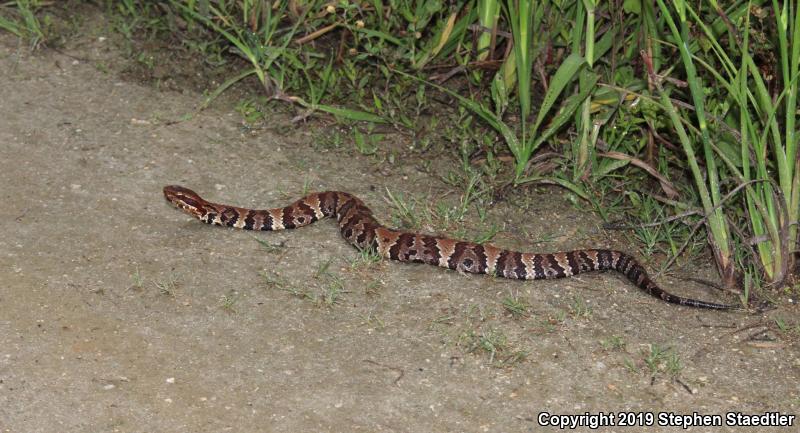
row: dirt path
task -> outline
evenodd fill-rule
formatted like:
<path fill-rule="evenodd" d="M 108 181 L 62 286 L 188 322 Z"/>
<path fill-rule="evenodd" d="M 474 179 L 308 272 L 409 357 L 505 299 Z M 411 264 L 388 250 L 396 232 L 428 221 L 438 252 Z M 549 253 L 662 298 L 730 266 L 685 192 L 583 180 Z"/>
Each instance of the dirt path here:
<path fill-rule="evenodd" d="M 73 54 L 93 61 L 81 61 L 50 50 L 29 56 L 8 35 L 0 35 L 0 233 L 0 432 L 163 432 L 456 431 L 479 432 L 558 431 L 539 427 L 538 413 L 576 414 L 621 411 L 671 411 L 682 414 L 797 412 L 800 402 L 798 349 L 787 341 L 742 342 L 760 328 L 733 332 L 760 317 L 677 308 L 649 298 L 615 275 L 587 275 L 579 279 L 524 283 L 463 275 L 429 267 L 386 263 L 354 266 L 358 253 L 340 239 L 330 221 L 292 232 L 254 235 L 274 246 L 266 249 L 249 233 L 210 228 L 169 207 L 160 194 L 163 184 L 182 183 L 211 198 L 248 206 L 282 205 L 300 195 L 307 180 L 312 189 L 341 189 L 358 194 L 388 221 L 391 210 L 384 200 L 386 186 L 397 192 L 428 194 L 435 181 L 403 165 L 385 177 L 373 159 L 311 149 L 314 125 L 296 125 L 277 117 L 274 124 L 284 134 L 243 132 L 233 108 L 216 106 L 180 123 L 166 124 L 190 112 L 201 100 L 199 93 L 162 91 L 128 82 L 96 65 L 124 62 L 109 44 L 91 36 Z M 512 209 L 493 209 L 489 219 L 514 232 L 573 234 L 588 217 L 561 205 L 557 226 L 549 208 L 524 216 Z M 528 316 L 515 320 L 501 308 L 504 297 L 515 296 L 533 306 Z M 665 356 L 653 363 L 653 375 L 645 360 L 652 344 L 672 348 L 680 369 Z M 529 249 L 564 249 L 589 245 L 562 235 L 557 242 L 534 245 Z M 637 429 L 617 427 L 601 431 L 683 431 L 656 427 Z M 757 431 L 726 427 L 691 431 Z M 662 277 L 665 287 L 677 287 L 681 282 Z M 708 298 L 708 292 L 678 292 Z"/>

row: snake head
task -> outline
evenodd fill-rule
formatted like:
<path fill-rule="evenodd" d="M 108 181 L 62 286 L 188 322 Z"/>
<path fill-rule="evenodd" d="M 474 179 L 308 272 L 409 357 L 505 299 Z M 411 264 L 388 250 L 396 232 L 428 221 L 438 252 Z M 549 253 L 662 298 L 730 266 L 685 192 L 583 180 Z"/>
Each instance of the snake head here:
<path fill-rule="evenodd" d="M 208 207 L 208 203 L 192 190 L 178 185 L 171 185 L 163 187 L 163 192 L 166 199 L 180 209 L 194 216 L 199 219 L 201 219 L 209 212 Z"/>

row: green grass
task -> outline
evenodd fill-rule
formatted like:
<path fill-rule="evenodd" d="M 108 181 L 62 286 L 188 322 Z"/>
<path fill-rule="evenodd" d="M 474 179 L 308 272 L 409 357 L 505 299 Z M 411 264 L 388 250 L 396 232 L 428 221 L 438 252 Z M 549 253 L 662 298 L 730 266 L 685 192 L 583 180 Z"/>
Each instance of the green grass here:
<path fill-rule="evenodd" d="M 358 249 L 358 253 L 355 258 L 350 260 L 351 269 L 358 269 L 364 267 L 368 267 L 374 264 L 381 262 L 383 258 L 382 258 L 374 248 L 366 248 L 362 249 Z"/>
<path fill-rule="evenodd" d="M 518 319 L 529 316 L 530 305 L 524 301 L 515 296 L 510 296 L 502 299 L 502 306 L 514 319 Z"/>
<path fill-rule="evenodd" d="M 574 317 L 579 318 L 590 318 L 592 314 L 592 309 L 587 305 L 585 299 L 575 296 L 572 300 L 570 307 L 570 312 Z"/>
<path fill-rule="evenodd" d="M 294 297 L 305 300 L 310 300 L 315 303 L 317 302 L 317 295 L 305 289 L 299 289 L 291 284 L 286 280 L 274 272 L 265 272 L 260 273 L 266 283 L 267 287 L 288 293 L 289 294 Z"/>
<path fill-rule="evenodd" d="M 385 284 L 382 281 L 376 278 L 371 281 L 365 286 L 364 291 L 365 294 L 371 296 L 376 296 L 380 294 L 381 287 Z"/>
<path fill-rule="evenodd" d="M 270 253 L 275 253 L 280 251 L 284 249 L 285 245 L 283 242 L 276 244 L 271 243 L 265 240 L 255 236 L 252 236 L 253 240 L 255 240 L 262 248 L 265 252 Z"/>
<path fill-rule="evenodd" d="M 373 122 L 367 125 L 367 130 L 366 134 L 362 133 L 357 129 L 353 129 L 354 137 L 353 142 L 356 150 L 363 155 L 374 155 L 380 147 L 381 141 L 383 138 L 383 134 L 376 134 L 372 133 L 374 126 Z"/>
<path fill-rule="evenodd" d="M 314 275 L 314 278 L 320 281 L 322 286 L 318 294 L 313 296 L 313 300 L 320 305 L 328 307 L 332 307 L 340 303 L 343 294 L 347 293 L 342 277 L 329 270 L 333 260 L 332 258 L 321 263 Z"/>
<path fill-rule="evenodd" d="M 330 259 L 320 264 L 314 274 L 314 279 L 318 281 L 308 287 L 301 289 L 295 286 L 275 272 L 262 272 L 261 274 L 266 284 L 269 288 L 285 292 L 296 298 L 309 301 L 314 305 L 329 308 L 333 307 L 340 304 L 344 295 L 348 293 L 343 278 L 335 273 L 330 269 L 333 259 Z"/>
<path fill-rule="evenodd" d="M 392 217 L 393 225 L 396 227 L 403 227 L 418 230 L 421 226 L 421 221 L 419 217 L 415 200 L 410 200 L 400 193 L 394 194 L 387 187 L 386 191 L 388 199 L 393 208 Z"/>
<path fill-rule="evenodd" d="M 683 366 L 677 352 L 670 348 L 660 346 L 656 344 L 651 344 L 649 350 L 644 353 L 643 360 L 652 377 L 660 373 L 664 373 L 671 377 L 677 376 L 682 370 Z"/>
<path fill-rule="evenodd" d="M 639 373 L 639 369 L 636 364 L 634 360 L 630 358 L 626 358 L 624 361 L 624 365 L 626 369 L 632 373 L 637 374 Z"/>
<path fill-rule="evenodd" d="M 138 290 L 142 290 L 144 286 L 145 279 L 137 265 L 135 272 L 131 276 L 132 284 L 131 288 Z"/>
<path fill-rule="evenodd" d="M 155 287 L 161 295 L 168 296 L 173 296 L 178 285 L 178 279 L 174 274 L 169 274 L 166 278 L 158 281 L 154 281 L 153 283 Z"/>
<path fill-rule="evenodd" d="M 793 320 L 788 320 L 781 316 L 775 316 L 773 319 L 776 327 L 779 331 L 790 336 L 795 338 L 800 337 L 800 322 Z"/>
<path fill-rule="evenodd" d="M 618 351 L 622 350 L 626 347 L 626 343 L 624 339 L 620 336 L 616 335 L 612 335 L 606 339 L 601 340 L 601 344 L 604 349 L 610 351 Z"/>
<path fill-rule="evenodd" d="M 482 353 L 488 356 L 488 363 L 497 367 L 505 367 L 517 364 L 524 361 L 528 355 L 527 351 L 514 348 L 505 334 L 501 331 L 494 329 L 490 329 L 486 331 L 477 332 L 473 330 L 468 330 L 460 336 L 460 344 L 469 353 Z"/>
<path fill-rule="evenodd" d="M 231 291 L 223 296 L 221 302 L 221 308 L 227 311 L 235 313 L 236 311 L 234 307 L 238 300 L 240 296 L 235 291 L 231 290 Z"/>
<path fill-rule="evenodd" d="M 380 331 L 386 329 L 386 325 L 385 321 L 381 318 L 377 316 L 372 313 L 367 313 L 363 318 L 363 324 L 368 327 Z"/>
<path fill-rule="evenodd" d="M 389 188 L 386 189 L 387 200 L 392 207 L 392 222 L 393 226 L 419 231 L 429 227 L 428 231 L 446 232 L 450 235 L 460 239 L 470 238 L 463 222 L 468 219 L 471 209 L 475 209 L 480 221 L 485 219 L 486 208 L 484 207 L 485 199 L 491 191 L 483 183 L 483 176 L 473 171 L 467 174 L 456 183 L 462 191 L 458 197 L 457 201 L 431 198 L 420 198 L 392 192 Z M 493 225 L 474 235 L 471 240 L 478 243 L 483 243 L 489 241 L 500 231 L 499 227 Z"/>
<path fill-rule="evenodd" d="M 342 279 L 339 277 L 335 276 L 330 278 L 327 285 L 325 286 L 319 299 L 322 304 L 328 307 L 332 307 L 341 302 L 342 295 L 346 293 Z"/>
<path fill-rule="evenodd" d="M 45 2 L 38 0 L 17 0 L 6 2 L 0 5 L 0 30 L 4 30 L 13 34 L 23 40 L 27 41 L 31 49 L 36 49 L 47 41 L 47 32 L 51 19 L 49 15 L 45 15 L 41 20 L 39 16 L 39 10 L 45 6 Z"/>

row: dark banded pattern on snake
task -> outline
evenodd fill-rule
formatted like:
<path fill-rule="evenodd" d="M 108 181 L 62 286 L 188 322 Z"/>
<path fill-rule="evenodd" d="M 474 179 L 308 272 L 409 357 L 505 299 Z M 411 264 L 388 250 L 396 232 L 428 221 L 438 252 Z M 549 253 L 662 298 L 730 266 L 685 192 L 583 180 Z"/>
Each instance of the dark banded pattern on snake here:
<path fill-rule="evenodd" d="M 361 249 L 373 248 L 384 258 L 405 262 L 424 263 L 468 273 L 485 274 L 514 279 L 532 280 L 562 278 L 590 271 L 614 270 L 622 274 L 643 291 L 666 302 L 690 307 L 725 310 L 738 308 L 737 306 L 696 300 L 671 294 L 658 287 L 650 278 L 644 268 L 631 256 L 619 251 L 603 249 L 587 249 L 550 253 L 523 253 L 500 248 L 487 244 L 481 244 L 386 228 L 378 222 L 363 201 L 349 193 L 333 191 L 313 193 L 285 207 L 262 210 L 244 208 L 209 202 L 190 189 L 174 185 L 164 187 L 164 195 L 169 202 L 205 223 L 242 229 L 268 231 L 298 228 L 327 217 L 335 217 L 342 236 L 353 245 Z"/>

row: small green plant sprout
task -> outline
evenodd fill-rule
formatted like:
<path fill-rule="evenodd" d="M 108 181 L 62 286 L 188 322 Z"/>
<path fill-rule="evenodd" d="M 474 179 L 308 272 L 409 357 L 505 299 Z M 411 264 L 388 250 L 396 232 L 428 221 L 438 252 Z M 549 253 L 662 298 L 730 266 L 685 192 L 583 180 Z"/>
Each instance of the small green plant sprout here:
<path fill-rule="evenodd" d="M 277 273 L 264 271 L 260 273 L 264 279 L 267 286 L 278 290 L 287 292 L 292 296 L 302 299 L 309 299 L 316 302 L 316 296 L 308 291 L 298 289 L 295 287 L 290 285 L 287 281 L 280 277 Z"/>
<path fill-rule="evenodd" d="M 166 279 L 154 282 L 155 287 L 157 288 L 160 294 L 167 296 L 173 296 L 178 282 L 177 278 L 173 274 L 169 274 Z"/>
<path fill-rule="evenodd" d="M 592 311 L 591 307 L 589 307 L 584 299 L 577 296 L 575 296 L 570 306 L 570 311 L 574 317 L 579 318 L 587 318 L 592 315 Z"/>
<path fill-rule="evenodd" d="M 221 308 L 231 312 L 235 312 L 234 308 L 234 304 L 238 301 L 238 293 L 232 290 L 227 293 L 227 294 L 223 295 L 221 304 Z"/>
<path fill-rule="evenodd" d="M 658 371 L 662 363 L 665 356 L 666 350 L 655 344 L 651 344 L 649 347 L 649 352 L 646 352 L 645 355 L 644 362 L 650 371 L 651 375 L 655 375 Z"/>
<path fill-rule="evenodd" d="M 639 369 L 636 365 L 635 361 L 633 359 L 629 358 L 625 358 L 624 363 L 625 368 L 629 370 L 630 372 L 634 373 L 638 373 Z"/>
<path fill-rule="evenodd" d="M 508 349 L 508 340 L 505 334 L 500 331 L 492 329 L 486 332 L 477 333 L 471 330 L 466 334 L 467 346 L 467 352 L 471 353 L 476 352 L 484 352 L 489 354 L 489 364 L 494 363 L 496 357 L 498 353 Z"/>
<path fill-rule="evenodd" d="M 548 322 L 553 325 L 559 324 L 563 324 L 566 320 L 567 315 L 567 311 L 566 311 L 562 309 L 558 309 L 555 313 L 555 315 L 550 317 L 549 316 Z"/>
<path fill-rule="evenodd" d="M 775 316 L 774 321 L 776 325 L 781 332 L 786 332 L 790 330 L 790 325 L 786 322 L 784 318 L 780 316 Z"/>
<path fill-rule="evenodd" d="M 334 258 L 329 258 L 320 264 L 317 270 L 313 276 L 318 279 L 327 276 L 332 276 L 330 270 L 330 266 Z"/>
<path fill-rule="evenodd" d="M 678 353 L 671 349 L 666 360 L 666 366 L 665 371 L 669 376 L 674 377 L 678 376 L 683 369 L 683 366 L 680 360 Z"/>
<path fill-rule="evenodd" d="M 608 338 L 601 340 L 601 344 L 604 349 L 609 351 L 616 350 L 622 350 L 626 345 L 626 343 L 622 337 L 615 335 L 613 335 Z"/>
<path fill-rule="evenodd" d="M 359 248 L 358 253 L 354 258 L 350 260 L 350 264 L 352 269 L 357 269 L 365 266 L 369 266 L 379 262 L 383 259 L 378 253 L 376 249 L 372 247 L 368 247 L 366 248 Z"/>
<path fill-rule="evenodd" d="M 379 331 L 386 328 L 386 324 L 384 320 L 377 316 L 372 313 L 367 313 L 363 318 L 363 324 L 368 327 Z"/>
<path fill-rule="evenodd" d="M 663 372 L 673 377 L 678 375 L 683 368 L 678 354 L 672 348 L 660 346 L 656 344 L 651 344 L 648 352 L 645 352 L 644 362 L 653 377 L 659 372 Z"/>
<path fill-rule="evenodd" d="M 243 99 L 236 105 L 235 109 L 242 117 L 245 125 L 251 126 L 259 122 L 264 118 L 264 114 L 253 99 Z"/>
<path fill-rule="evenodd" d="M 529 315 L 528 311 L 530 307 L 526 302 L 520 299 L 516 296 L 509 296 L 504 298 L 502 302 L 503 307 L 514 319 L 518 319 Z"/>
<path fill-rule="evenodd" d="M 285 243 L 283 242 L 276 244 L 269 243 L 265 240 L 255 236 L 251 236 L 266 252 L 271 253 L 275 253 L 285 248 Z"/>
<path fill-rule="evenodd" d="M 496 367 L 507 367 L 521 362 L 528 358 L 528 351 L 522 350 L 514 349 L 504 332 L 493 329 L 479 333 L 473 330 L 469 330 L 461 335 L 460 339 L 466 347 L 467 353 L 474 353 L 481 352 L 489 355 L 488 363 Z"/>
<path fill-rule="evenodd" d="M 144 278 L 140 271 L 139 267 L 137 266 L 135 271 L 131 276 L 131 278 L 133 283 L 131 287 L 130 288 L 138 290 L 142 290 L 144 283 Z"/>
<path fill-rule="evenodd" d="M 370 124 L 367 129 L 367 134 L 361 133 L 358 129 L 354 129 L 354 144 L 357 151 L 363 155 L 372 155 L 376 153 L 384 136 L 381 134 L 373 134 L 374 125 Z"/>
<path fill-rule="evenodd" d="M 415 201 L 410 201 L 404 198 L 402 194 L 395 195 L 386 187 L 387 199 L 394 209 L 393 214 L 393 219 L 394 225 L 398 226 L 402 225 L 414 229 L 420 229 L 421 223 L 417 216 Z"/>
<path fill-rule="evenodd" d="M 323 292 L 321 296 L 321 301 L 325 306 L 330 308 L 337 304 L 341 301 L 342 294 L 346 293 L 344 288 L 343 281 L 337 276 L 332 276 L 326 288 Z"/>
<path fill-rule="evenodd" d="M 367 295 L 374 296 L 379 294 L 380 287 L 384 284 L 383 283 L 382 281 L 378 279 L 374 279 L 368 283 L 365 287 L 363 292 Z"/>
<path fill-rule="evenodd" d="M 491 241 L 501 230 L 496 224 L 492 224 L 487 230 L 479 234 L 473 238 L 473 242 L 481 244 Z"/>

